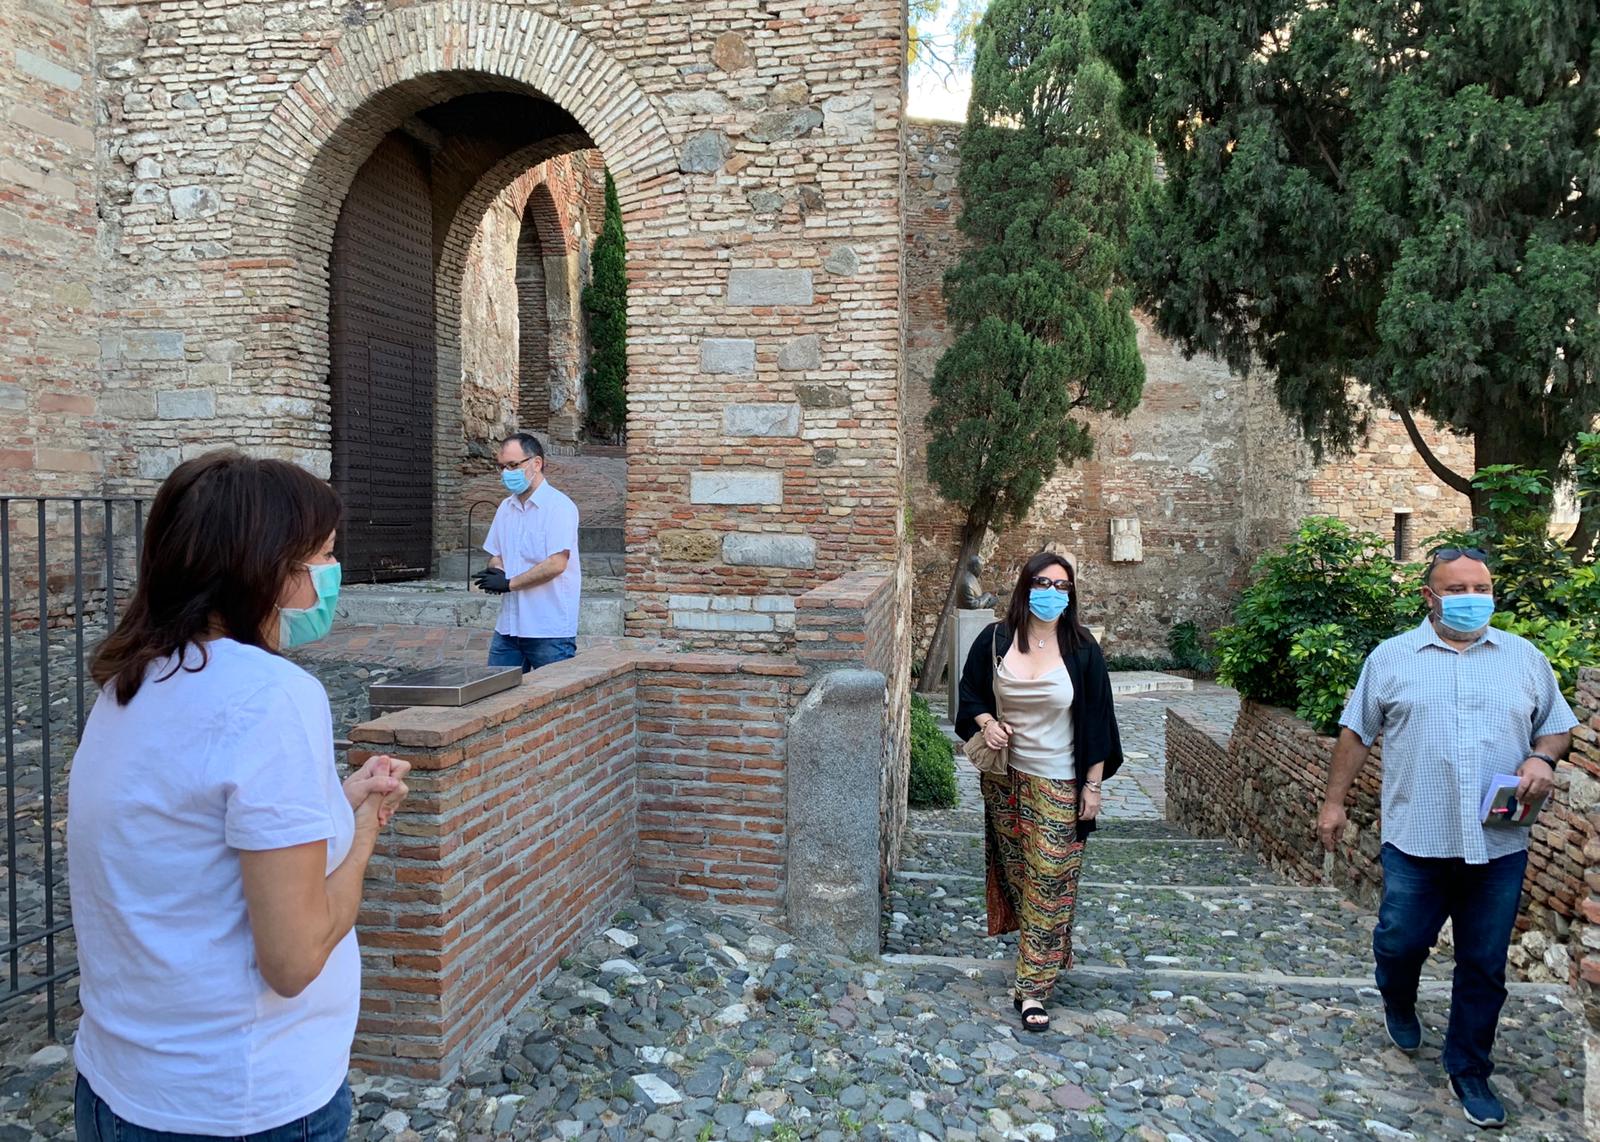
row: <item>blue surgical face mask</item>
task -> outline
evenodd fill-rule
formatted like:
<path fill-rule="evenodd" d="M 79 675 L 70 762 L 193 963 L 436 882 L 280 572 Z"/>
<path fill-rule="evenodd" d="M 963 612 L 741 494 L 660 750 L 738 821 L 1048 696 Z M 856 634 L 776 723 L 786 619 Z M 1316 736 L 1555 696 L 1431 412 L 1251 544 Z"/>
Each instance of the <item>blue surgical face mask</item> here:
<path fill-rule="evenodd" d="M 320 640 L 328 634 L 332 627 L 342 579 L 341 565 L 337 562 L 326 564 L 310 564 L 306 565 L 318 597 L 317 604 L 307 608 L 280 608 L 279 649 L 289 649 Z"/>
<path fill-rule="evenodd" d="M 1029 596 L 1029 608 L 1032 615 L 1043 622 L 1052 622 L 1059 618 L 1069 606 L 1070 600 L 1069 594 L 1053 588 L 1031 588 Z"/>
<path fill-rule="evenodd" d="M 1484 594 L 1439 595 L 1441 622 L 1453 631 L 1465 634 L 1479 631 L 1488 625 L 1494 613 L 1495 607 L 1493 596 Z"/>
<path fill-rule="evenodd" d="M 526 492 L 530 485 L 530 480 L 526 473 L 520 468 L 502 471 L 502 482 L 506 489 L 514 495 L 520 495 Z"/>

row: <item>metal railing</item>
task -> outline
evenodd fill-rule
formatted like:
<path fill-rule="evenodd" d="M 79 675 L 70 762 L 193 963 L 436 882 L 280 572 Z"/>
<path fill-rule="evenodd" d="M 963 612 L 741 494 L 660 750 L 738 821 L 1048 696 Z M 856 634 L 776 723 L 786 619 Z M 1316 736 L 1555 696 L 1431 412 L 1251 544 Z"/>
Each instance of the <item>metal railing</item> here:
<path fill-rule="evenodd" d="M 10 1017 L 21 1002 L 42 994 L 48 1036 L 57 1039 L 61 992 L 77 973 L 65 879 L 65 853 L 57 833 L 65 806 L 67 768 L 92 700 L 86 656 L 116 622 L 119 588 L 130 592 L 137 579 L 146 501 L 135 498 L 0 496 L 0 697 L 4 700 L 5 826 L 3 985 L 0 989 L 0 1014 Z M 70 718 L 56 707 L 71 700 Z"/>

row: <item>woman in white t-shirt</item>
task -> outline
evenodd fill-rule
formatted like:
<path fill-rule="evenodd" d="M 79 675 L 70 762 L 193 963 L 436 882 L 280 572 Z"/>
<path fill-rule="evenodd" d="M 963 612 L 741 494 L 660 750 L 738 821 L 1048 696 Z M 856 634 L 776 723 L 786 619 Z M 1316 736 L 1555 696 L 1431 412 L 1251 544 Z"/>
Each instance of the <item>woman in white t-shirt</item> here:
<path fill-rule="evenodd" d="M 286 461 L 252 459 L 229 449 L 179 465 L 158 491 L 146 526 L 138 586 L 125 615 L 93 659 L 93 677 L 102 686 L 72 765 L 68 803 L 68 852 L 83 1012 L 75 1043 L 77 1137 L 95 1142 L 158 1142 L 178 1137 L 227 1136 L 259 1142 L 328 1142 L 346 1137 L 352 1108 L 345 1080 L 359 1003 L 360 965 L 353 927 L 376 836 L 405 795 L 408 762 L 376 756 L 341 784 L 336 773 L 330 707 L 321 683 L 278 653 L 328 633 L 341 577 L 332 550 L 340 503 L 329 485 Z"/>

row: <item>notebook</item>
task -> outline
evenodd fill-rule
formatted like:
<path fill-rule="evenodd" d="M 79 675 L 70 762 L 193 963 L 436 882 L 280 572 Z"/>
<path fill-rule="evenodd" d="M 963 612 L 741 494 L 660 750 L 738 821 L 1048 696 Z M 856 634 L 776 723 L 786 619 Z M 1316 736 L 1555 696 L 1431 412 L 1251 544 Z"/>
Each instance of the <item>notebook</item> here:
<path fill-rule="evenodd" d="M 1500 774 L 1493 778 L 1480 806 L 1480 819 L 1485 827 L 1531 827 L 1548 797 L 1541 797 L 1528 800 L 1520 800 L 1514 795 L 1522 780 L 1516 774 Z"/>

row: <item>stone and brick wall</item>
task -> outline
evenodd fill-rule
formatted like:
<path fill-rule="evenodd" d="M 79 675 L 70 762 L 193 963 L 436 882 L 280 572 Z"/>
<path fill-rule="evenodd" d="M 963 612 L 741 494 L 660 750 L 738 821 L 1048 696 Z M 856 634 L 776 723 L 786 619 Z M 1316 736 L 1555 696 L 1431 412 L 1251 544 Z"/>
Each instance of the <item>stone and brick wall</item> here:
<path fill-rule="evenodd" d="M 986 588 L 1006 596 L 1022 560 L 1044 546 L 1072 554 L 1079 563 L 1085 621 L 1104 628 L 1111 653 L 1164 653 L 1166 631 L 1184 619 L 1209 630 L 1223 623 L 1256 555 L 1289 534 L 1306 514 L 1332 514 L 1389 537 L 1397 509 L 1411 509 L 1413 542 L 1466 520 L 1466 500 L 1440 486 L 1421 464 L 1397 420 L 1375 413 L 1369 442 L 1357 456 L 1317 463 L 1276 405 L 1270 382 L 1258 376 L 1235 376 L 1218 360 L 1203 355 L 1187 359 L 1137 314 L 1147 377 L 1142 404 L 1128 418 L 1088 417 L 1096 442 L 1096 456 L 1049 479 L 1025 521 L 989 538 L 984 547 Z M 935 493 L 926 476 L 927 417 L 933 371 L 951 336 L 946 324 L 941 280 L 960 253 L 957 124 L 914 121 L 907 124 L 906 240 L 905 259 L 907 484 L 912 517 L 911 557 L 915 576 L 912 633 L 916 647 L 925 647 L 952 573 L 961 520 Z M 1470 448 L 1428 426 L 1424 431 L 1456 470 L 1470 470 Z M 1125 562 L 1112 553 L 1113 529 L 1137 535 L 1141 556 Z"/>
<path fill-rule="evenodd" d="M 621 649 L 594 652 L 528 676 L 521 687 L 461 709 L 412 709 L 381 717 L 351 730 L 353 765 L 375 752 L 393 752 L 412 760 L 411 797 L 374 857 L 359 925 L 364 967 L 363 1012 L 354 1050 L 357 1066 L 424 1077 L 447 1077 L 553 969 L 564 953 L 605 926 L 615 909 L 641 889 L 778 915 L 782 906 L 785 868 L 784 725 L 805 672 L 791 660 L 709 655 L 673 655 Z"/>
<path fill-rule="evenodd" d="M 865 570 L 841 577 L 800 597 L 797 604 L 795 657 L 812 681 L 831 671 L 860 667 L 883 674 L 888 684 L 883 725 L 883 756 L 879 789 L 881 820 L 880 864 L 884 886 L 898 862 L 900 841 L 906 821 L 909 768 L 909 676 L 906 641 L 896 623 L 896 610 L 902 610 L 899 580 L 894 570 Z"/>
<path fill-rule="evenodd" d="M 1379 857 L 1382 768 L 1381 748 L 1377 750 L 1358 776 L 1347 807 L 1350 825 L 1335 853 L 1326 854 L 1314 835 L 1315 821 L 1325 788 L 1334 739 L 1321 735 L 1287 711 L 1246 701 L 1227 740 L 1189 724 L 1174 710 L 1167 713 L 1167 791 L 1169 816 L 1200 835 L 1233 838 L 1291 877 L 1305 883 L 1332 883 L 1372 905 L 1382 892 Z M 1600 704 L 1600 672 L 1586 671 L 1579 686 L 1577 709 L 1582 720 L 1571 759 L 1557 769 L 1557 792 L 1533 827 L 1525 899 L 1511 956 L 1512 966 L 1528 977 L 1565 980 L 1575 972 L 1580 949 L 1573 930 L 1584 909 L 1587 870 L 1593 858 L 1584 855 L 1600 838 L 1594 831 L 1594 811 L 1600 807 L 1600 749 L 1596 746 Z"/>
<path fill-rule="evenodd" d="M 71 460 L 66 473 L 120 490 L 148 489 L 181 458 L 225 441 L 329 471 L 327 255 L 345 189 L 374 143 L 396 128 L 425 139 L 441 130 L 417 119 L 449 99 L 508 88 L 546 98 L 577 128 L 510 157 L 470 186 L 450 188 L 451 217 L 436 218 L 439 344 L 434 536 L 459 536 L 464 429 L 459 297 L 471 238 L 492 202 L 531 166 L 593 145 L 616 177 L 629 237 L 631 406 L 627 592 L 629 632 L 756 649 L 786 649 L 791 633 L 756 601 L 788 600 L 865 562 L 897 559 L 900 488 L 899 357 L 901 121 L 905 23 L 902 0 L 870 0 L 834 14 L 795 3 L 740 0 L 677 16 L 638 1 L 476 0 L 307 6 L 290 0 L 195 0 L 163 4 L 63 4 L 65 31 L 19 29 L 15 43 L 63 43 L 60 122 L 78 125 L 73 155 L 44 154 L 31 170 L 52 243 L 66 243 L 77 272 L 53 281 L 99 281 L 103 302 L 59 323 L 73 335 L 74 368 L 101 363 L 99 412 L 115 418 L 115 449 L 103 433 Z M 41 475 L 57 461 L 37 444 L 9 461 Z M 749 616 L 705 618 L 712 596 L 750 604 Z M 51 386 L 32 374 L 15 382 L 31 402 Z M 34 331 L 12 359 L 38 359 Z M 96 140 L 89 132 L 96 100 L 107 109 Z M 673 544 L 670 531 L 695 531 L 699 545 Z M 97 262 L 93 230 L 96 205 L 102 220 Z"/>

